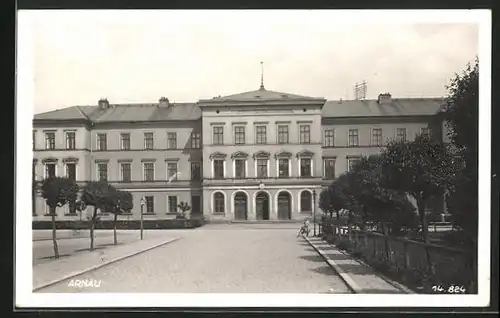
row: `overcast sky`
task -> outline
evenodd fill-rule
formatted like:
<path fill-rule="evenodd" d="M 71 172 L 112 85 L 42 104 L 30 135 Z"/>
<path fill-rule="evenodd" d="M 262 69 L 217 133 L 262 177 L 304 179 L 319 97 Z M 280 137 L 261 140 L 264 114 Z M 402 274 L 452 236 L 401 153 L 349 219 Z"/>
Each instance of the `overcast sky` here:
<path fill-rule="evenodd" d="M 332 11 L 298 11 L 292 12 L 268 11 L 186 12 L 180 11 L 132 12 L 56 12 L 40 10 L 29 16 L 33 30 L 35 91 L 35 113 L 76 105 L 92 105 L 105 96 L 111 103 L 156 102 L 162 95 L 176 102 L 186 102 L 258 89 L 260 84 L 260 61 L 264 61 L 264 82 L 267 89 L 330 99 L 352 99 L 354 83 L 364 80 L 368 83 L 368 98 L 375 98 L 380 92 L 389 92 L 395 97 L 444 96 L 446 85 L 455 72 L 460 72 L 478 53 L 478 25 L 471 23 L 401 23 L 381 24 L 385 18 L 367 20 L 355 15 L 350 20 Z"/>

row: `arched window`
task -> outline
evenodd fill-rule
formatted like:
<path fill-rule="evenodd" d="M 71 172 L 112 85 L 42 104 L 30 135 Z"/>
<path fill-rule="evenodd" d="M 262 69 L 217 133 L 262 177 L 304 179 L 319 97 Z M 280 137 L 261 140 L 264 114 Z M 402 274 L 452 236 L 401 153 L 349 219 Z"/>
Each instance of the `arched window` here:
<path fill-rule="evenodd" d="M 300 198 L 301 202 L 301 212 L 312 212 L 312 196 L 310 192 L 308 191 L 303 191 L 301 194 Z"/>
<path fill-rule="evenodd" d="M 225 196 L 220 192 L 218 192 L 214 194 L 214 213 L 225 213 Z"/>

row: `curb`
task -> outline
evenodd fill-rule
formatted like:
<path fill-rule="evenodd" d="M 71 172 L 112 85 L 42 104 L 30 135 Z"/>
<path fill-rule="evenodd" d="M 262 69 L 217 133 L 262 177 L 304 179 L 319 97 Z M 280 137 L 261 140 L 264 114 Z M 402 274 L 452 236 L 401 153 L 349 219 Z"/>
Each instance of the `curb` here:
<path fill-rule="evenodd" d="M 407 287 L 387 277 L 379 272 L 362 260 L 359 259 L 337 248 L 338 251 L 344 255 L 352 258 L 362 265 L 369 268 L 374 271 L 377 275 L 379 277 L 385 281 L 389 284 L 402 291 L 407 294 L 419 294 Z M 323 240 L 322 241 L 326 244 L 331 245 Z M 314 246 L 310 241 L 309 243 Z"/>
<path fill-rule="evenodd" d="M 361 293 L 362 289 L 356 284 L 348 274 L 344 271 L 333 261 L 327 257 L 325 252 L 317 247 L 310 241 L 308 237 L 304 237 L 307 242 L 317 251 L 333 270 L 338 274 L 348 287 L 354 293 Z"/>
<path fill-rule="evenodd" d="M 358 262 L 364 266 L 367 267 L 371 268 L 372 270 L 376 272 L 377 276 L 378 276 L 388 283 L 404 292 L 408 294 L 419 294 L 407 287 L 389 278 L 372 267 L 362 260 L 354 257 L 351 255 L 339 249 L 340 252 L 346 256 L 353 258 Z"/>
<path fill-rule="evenodd" d="M 118 257 L 109 261 L 104 262 L 76 272 L 73 272 L 60 278 L 39 285 L 33 288 L 33 292 L 37 291 L 60 282 L 74 277 L 96 269 L 103 267 L 110 264 L 142 253 L 172 242 L 175 242 L 181 238 L 177 237 L 154 245 L 142 250 L 137 251 L 123 256 L 122 257 Z"/>

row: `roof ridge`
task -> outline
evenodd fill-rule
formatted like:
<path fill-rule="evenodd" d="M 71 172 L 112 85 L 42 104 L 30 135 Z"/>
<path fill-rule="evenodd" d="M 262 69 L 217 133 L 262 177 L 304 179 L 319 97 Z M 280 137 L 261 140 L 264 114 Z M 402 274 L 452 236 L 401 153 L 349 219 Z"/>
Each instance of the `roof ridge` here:
<path fill-rule="evenodd" d="M 85 118 L 90 121 L 92 120 L 80 109 L 80 106 L 75 106 L 75 107 L 84 117 Z"/>

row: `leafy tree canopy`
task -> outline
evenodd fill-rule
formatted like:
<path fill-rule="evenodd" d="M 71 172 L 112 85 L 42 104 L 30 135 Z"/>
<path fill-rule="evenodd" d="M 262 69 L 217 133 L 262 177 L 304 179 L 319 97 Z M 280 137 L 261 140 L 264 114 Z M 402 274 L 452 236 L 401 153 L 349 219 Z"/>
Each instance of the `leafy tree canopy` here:
<path fill-rule="evenodd" d="M 41 189 L 42 197 L 46 200 L 48 207 L 54 208 L 63 206 L 67 203 L 76 201 L 77 195 L 79 189 L 77 184 L 73 181 L 69 179 L 60 177 L 52 177 L 46 179 L 42 181 Z"/>

